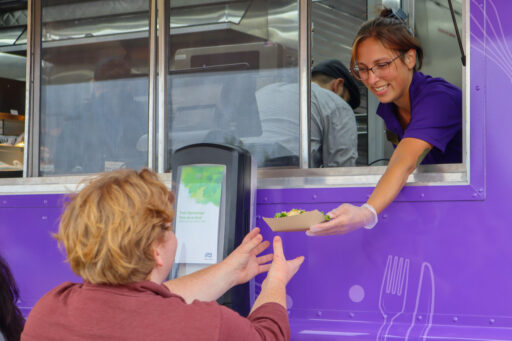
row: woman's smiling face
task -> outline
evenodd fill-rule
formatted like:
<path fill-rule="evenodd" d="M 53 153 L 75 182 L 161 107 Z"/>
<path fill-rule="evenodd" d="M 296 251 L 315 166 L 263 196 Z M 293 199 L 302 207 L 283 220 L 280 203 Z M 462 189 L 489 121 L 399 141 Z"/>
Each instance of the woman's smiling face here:
<path fill-rule="evenodd" d="M 398 105 L 400 103 L 408 103 L 409 99 L 409 85 L 411 84 L 413 72 L 416 61 L 416 52 L 412 49 L 405 53 L 403 57 L 396 58 L 399 53 L 386 47 L 377 39 L 370 37 L 359 43 L 356 52 L 356 56 L 357 66 L 364 68 L 371 68 L 378 64 L 380 65 L 392 61 L 387 68 L 380 67 L 380 72 L 375 73 L 369 70 L 367 79 L 362 81 L 365 85 L 378 99 L 382 103 L 388 103 L 392 102 Z"/>

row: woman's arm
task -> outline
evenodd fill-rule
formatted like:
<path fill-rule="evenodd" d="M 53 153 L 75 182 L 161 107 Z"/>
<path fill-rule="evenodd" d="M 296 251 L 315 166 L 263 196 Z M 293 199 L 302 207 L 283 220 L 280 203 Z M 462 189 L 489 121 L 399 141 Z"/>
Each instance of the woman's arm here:
<path fill-rule="evenodd" d="M 258 257 L 269 245 L 268 241 L 262 242 L 262 237 L 259 233 L 259 228 L 255 228 L 248 233 L 240 245 L 227 257 L 223 261 L 191 274 L 168 281 L 164 283 L 172 292 L 183 297 L 187 303 L 191 303 L 195 299 L 202 301 L 212 301 L 217 299 L 233 286 L 247 282 L 255 276 L 270 269 L 271 264 L 265 264 L 272 260 L 273 255 L 269 254 Z"/>
<path fill-rule="evenodd" d="M 397 146 L 392 156 L 385 172 L 378 183 L 367 203 L 371 205 L 376 211 L 379 214 L 394 200 L 405 184 L 409 176 L 417 167 L 431 150 L 432 145 L 422 140 L 414 138 L 404 138 Z"/>
<path fill-rule="evenodd" d="M 348 233 L 361 227 L 373 227 L 377 221 L 377 214 L 381 213 L 396 197 L 406 183 L 408 177 L 417 167 L 432 148 L 432 145 L 422 140 L 414 138 L 404 138 L 398 145 L 393 154 L 386 170 L 373 191 L 367 203 L 370 208 L 364 205 L 360 207 L 345 203 L 328 213 L 332 220 L 324 223 L 313 225 L 307 233 L 312 236 L 317 235 L 327 235 Z M 371 207 L 377 212 L 372 213 Z"/>

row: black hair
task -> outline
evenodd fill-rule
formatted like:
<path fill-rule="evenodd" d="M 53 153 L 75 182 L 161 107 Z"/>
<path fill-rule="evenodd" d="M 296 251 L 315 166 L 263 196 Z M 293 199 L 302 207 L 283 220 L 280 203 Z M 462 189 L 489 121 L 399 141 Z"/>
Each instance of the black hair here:
<path fill-rule="evenodd" d="M 332 79 L 336 79 L 340 78 L 344 80 L 343 88 L 348 91 L 349 97 L 348 103 L 352 109 L 356 109 L 360 104 L 360 92 L 356 81 L 342 62 L 336 59 L 329 59 L 321 62 L 314 66 L 311 70 L 313 80 L 321 84 L 328 84 Z"/>
<path fill-rule="evenodd" d="M 7 263 L 0 254 L 0 331 L 6 339 L 8 341 L 16 341 L 20 340 L 20 336 L 23 329 L 25 320 L 16 303 L 19 297 L 19 291 L 12 274 Z"/>

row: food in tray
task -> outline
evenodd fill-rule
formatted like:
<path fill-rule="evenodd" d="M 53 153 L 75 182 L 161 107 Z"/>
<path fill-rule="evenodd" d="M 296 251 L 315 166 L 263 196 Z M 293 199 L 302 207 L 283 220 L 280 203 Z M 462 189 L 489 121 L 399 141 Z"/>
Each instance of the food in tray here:
<path fill-rule="evenodd" d="M 293 209 L 291 211 L 285 212 L 286 211 L 276 213 L 274 217 L 276 218 L 292 216 L 300 214 L 305 212 L 305 210 Z"/>
<path fill-rule="evenodd" d="M 293 209 L 287 212 L 283 211 L 284 212 L 276 212 L 274 218 L 278 218 L 287 217 L 298 215 L 306 212 L 305 210 L 299 209 Z M 323 214 L 324 214 L 325 221 L 329 221 L 330 220 L 330 216 L 329 215 L 325 215 L 322 211 L 319 211 Z"/>
<path fill-rule="evenodd" d="M 318 210 L 307 211 L 302 209 L 293 209 L 289 211 L 278 212 L 271 218 L 263 217 L 263 219 L 274 232 L 282 232 L 305 231 L 309 230 L 310 226 L 330 220 L 329 216 Z"/>

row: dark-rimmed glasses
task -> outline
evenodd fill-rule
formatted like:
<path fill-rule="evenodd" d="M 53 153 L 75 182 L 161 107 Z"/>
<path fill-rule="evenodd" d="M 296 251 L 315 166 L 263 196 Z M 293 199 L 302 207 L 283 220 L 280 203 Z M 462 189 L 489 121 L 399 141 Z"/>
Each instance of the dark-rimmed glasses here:
<path fill-rule="evenodd" d="M 372 71 L 375 76 L 379 77 L 386 76 L 389 72 L 391 62 L 392 64 L 397 58 L 401 57 L 398 55 L 389 61 L 380 62 L 375 64 L 373 67 L 369 68 L 356 65 L 352 68 L 352 72 L 357 79 L 364 81 L 369 78 L 369 71 Z"/>

